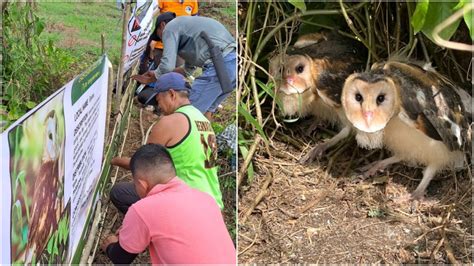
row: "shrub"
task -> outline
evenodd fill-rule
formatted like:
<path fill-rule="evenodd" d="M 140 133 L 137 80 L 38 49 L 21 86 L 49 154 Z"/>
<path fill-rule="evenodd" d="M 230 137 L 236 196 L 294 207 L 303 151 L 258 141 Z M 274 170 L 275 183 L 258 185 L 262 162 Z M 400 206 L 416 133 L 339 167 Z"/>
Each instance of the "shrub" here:
<path fill-rule="evenodd" d="M 3 58 L 3 68 L 1 74 L 2 84 L 2 95 L 0 99 L 0 116 L 1 120 L 0 129 L 3 131 L 6 127 L 55 91 L 68 80 L 64 73 L 76 59 L 65 50 L 56 48 L 51 40 L 45 41 L 39 38 L 45 26 L 45 22 L 34 14 L 34 9 L 30 3 L 9 3 L 5 9 L 2 9 L 3 21 L 3 48 L 2 52 Z"/>

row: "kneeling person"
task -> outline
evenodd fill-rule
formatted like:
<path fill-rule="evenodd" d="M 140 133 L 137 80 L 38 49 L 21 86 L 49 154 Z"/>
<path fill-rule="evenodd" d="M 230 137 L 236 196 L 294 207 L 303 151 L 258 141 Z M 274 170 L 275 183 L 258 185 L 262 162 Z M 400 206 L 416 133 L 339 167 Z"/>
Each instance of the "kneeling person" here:
<path fill-rule="evenodd" d="M 167 147 L 175 164 L 178 176 L 184 180 L 188 185 L 207 193 L 213 196 L 220 208 L 224 207 L 218 179 L 216 162 L 217 156 L 217 147 L 216 138 L 210 123 L 202 113 L 190 103 L 188 96 L 190 87 L 181 74 L 171 72 L 161 76 L 156 85 L 149 93 L 147 104 L 158 104 L 161 111 L 164 115 L 152 129 L 147 143 L 160 144 Z M 123 213 L 127 212 L 128 207 L 139 199 L 132 183 L 128 182 L 115 184 L 110 193 L 110 197 L 115 206 Z M 130 158 L 114 158 L 111 163 L 129 170 Z"/>
<path fill-rule="evenodd" d="M 219 208 L 208 194 L 189 187 L 178 177 L 172 160 L 169 153 L 165 147 L 155 144 L 148 144 L 138 149 L 131 159 L 130 166 L 136 191 L 141 199 L 134 204 L 128 209 L 118 236 L 113 235 L 106 238 L 102 247 L 113 263 L 131 263 L 138 254 L 149 248 L 152 264 L 236 264 L 235 248 L 227 230 Z"/>

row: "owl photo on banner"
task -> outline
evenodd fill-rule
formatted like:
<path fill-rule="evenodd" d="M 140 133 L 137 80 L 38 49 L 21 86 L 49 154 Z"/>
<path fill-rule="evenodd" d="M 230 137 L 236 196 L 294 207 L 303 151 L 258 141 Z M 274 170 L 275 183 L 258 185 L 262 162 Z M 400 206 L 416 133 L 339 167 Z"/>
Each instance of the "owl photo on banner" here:
<path fill-rule="evenodd" d="M 11 254 L 12 262 L 25 263 L 31 263 L 40 262 L 42 254 L 46 251 L 46 247 L 51 236 L 57 230 L 59 221 L 64 209 L 64 117 L 61 102 L 62 97 L 55 97 L 53 100 L 30 116 L 11 131 L 8 136 L 10 149 L 10 170 L 12 191 L 11 226 Z"/>

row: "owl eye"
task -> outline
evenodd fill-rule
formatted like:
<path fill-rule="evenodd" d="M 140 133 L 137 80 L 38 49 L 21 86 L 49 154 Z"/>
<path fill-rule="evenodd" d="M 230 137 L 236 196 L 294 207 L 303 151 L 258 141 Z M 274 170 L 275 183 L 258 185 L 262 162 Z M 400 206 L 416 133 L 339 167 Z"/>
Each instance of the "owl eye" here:
<path fill-rule="evenodd" d="M 386 95 L 382 94 L 378 96 L 376 100 L 377 104 L 380 105 L 383 101 L 384 103 L 385 97 L 385 96 Z"/>
<path fill-rule="evenodd" d="M 298 74 L 302 73 L 304 70 L 304 66 L 302 65 L 298 65 L 295 69 Z"/>
<path fill-rule="evenodd" d="M 359 93 L 358 92 L 355 96 L 355 100 L 358 102 L 362 102 L 363 100 L 363 98 L 361 94 Z"/>

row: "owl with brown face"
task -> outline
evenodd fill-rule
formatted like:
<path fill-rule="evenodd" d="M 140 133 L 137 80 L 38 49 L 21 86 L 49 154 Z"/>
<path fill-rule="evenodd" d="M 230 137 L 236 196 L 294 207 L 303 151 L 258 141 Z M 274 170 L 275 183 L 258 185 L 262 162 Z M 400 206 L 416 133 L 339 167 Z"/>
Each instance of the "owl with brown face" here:
<path fill-rule="evenodd" d="M 31 200 L 32 204 L 30 212 L 28 239 L 26 250 L 26 258 L 25 263 L 31 262 L 34 256 L 38 257 L 44 249 L 51 234 L 57 229 L 57 225 L 62 208 L 62 199 L 58 196 L 59 184 L 59 159 L 61 146 L 58 134 L 58 120 L 54 110 L 47 115 L 44 123 L 45 127 L 44 138 L 45 147 L 44 148 L 42 162 L 34 183 L 34 193 Z"/>
<path fill-rule="evenodd" d="M 276 82 L 276 95 L 281 104 L 281 113 L 295 122 L 298 118 L 312 115 L 317 123 L 323 121 L 337 126 L 342 129 L 338 134 L 329 140 L 314 147 L 307 155 L 302 158 L 301 162 L 311 162 L 324 151 L 349 135 L 351 131 L 351 126 L 345 118 L 340 99 L 344 81 L 350 74 L 362 70 L 366 53 L 365 48 L 355 41 L 341 36 L 336 33 L 312 34 L 301 36 L 292 48 L 283 55 L 277 55 L 270 60 L 269 69 Z"/>
<path fill-rule="evenodd" d="M 431 69 L 422 67 L 415 64 L 398 61 L 391 61 L 374 65 L 369 72 L 354 74 L 348 77 L 345 83 L 342 94 L 342 103 L 347 118 L 357 130 L 356 138 L 359 145 L 366 148 L 378 148 L 385 147 L 393 153 L 390 158 L 374 163 L 366 173 L 367 177 L 389 165 L 401 161 L 424 166 L 423 177 L 420 183 L 411 196 L 415 199 L 422 198 L 428 185 L 438 171 L 451 167 L 458 168 L 464 166 L 465 156 L 471 145 L 471 134 L 470 125 L 472 118 L 471 96 L 443 76 Z"/>

